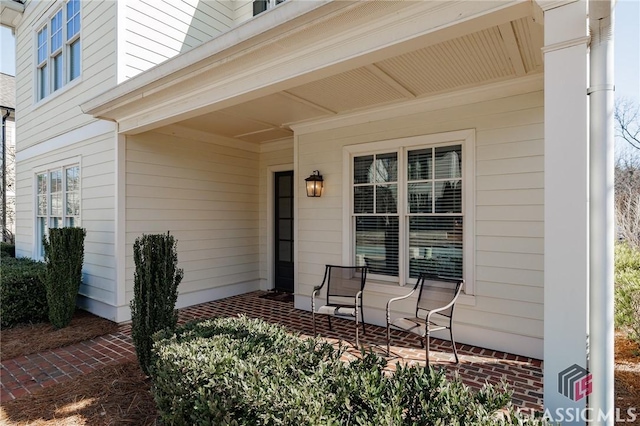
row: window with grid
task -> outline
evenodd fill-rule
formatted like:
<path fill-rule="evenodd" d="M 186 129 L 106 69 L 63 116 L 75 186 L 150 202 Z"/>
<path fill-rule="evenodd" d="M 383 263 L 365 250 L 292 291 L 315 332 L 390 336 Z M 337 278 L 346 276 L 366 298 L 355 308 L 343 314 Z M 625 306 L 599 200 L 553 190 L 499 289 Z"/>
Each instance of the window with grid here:
<path fill-rule="evenodd" d="M 36 94 L 37 100 L 41 100 L 50 94 L 60 89 L 66 84 L 79 77 L 81 73 L 80 6 L 80 0 L 69 0 L 50 17 L 37 33 L 37 62 L 36 69 L 37 77 Z"/>
<path fill-rule="evenodd" d="M 49 229 L 54 228 L 80 226 L 80 170 L 79 165 L 70 165 L 40 172 L 36 174 L 36 235 L 37 257 L 44 257 L 42 238 L 47 235 Z"/>
<path fill-rule="evenodd" d="M 435 274 L 446 277 L 463 278 L 463 226 L 464 222 L 463 191 L 463 150 L 460 143 L 436 146 L 401 147 L 383 152 L 352 155 L 352 224 L 355 261 L 357 266 L 368 265 L 372 277 L 380 279 L 415 278 L 422 272 Z"/>

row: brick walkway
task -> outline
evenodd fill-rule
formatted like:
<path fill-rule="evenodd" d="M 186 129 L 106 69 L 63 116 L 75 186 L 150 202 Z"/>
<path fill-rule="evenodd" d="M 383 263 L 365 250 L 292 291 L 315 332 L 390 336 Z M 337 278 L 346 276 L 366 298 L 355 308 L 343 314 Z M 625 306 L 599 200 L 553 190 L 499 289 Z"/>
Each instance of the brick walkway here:
<path fill-rule="evenodd" d="M 0 401 L 14 399 L 41 388 L 65 381 L 109 365 L 135 360 L 135 354 L 130 335 L 130 325 L 125 324 L 115 333 L 65 347 L 4 361 L 1 365 Z M 542 406 L 542 376 L 541 361 L 533 359 L 466 345 L 457 345 L 461 364 L 455 365 L 449 342 L 432 339 L 430 363 L 434 366 L 445 367 L 450 375 L 457 373 L 465 383 L 476 388 L 481 386 L 486 382 L 499 383 L 504 379 L 514 391 L 513 402 L 516 406 L 540 410 Z M 308 335 L 312 333 L 312 322 L 310 312 L 294 309 L 292 303 L 260 298 L 265 292 L 255 292 L 190 307 L 180 311 L 180 323 L 193 319 L 243 314 L 282 325 L 295 332 Z M 421 347 L 418 338 L 395 330 L 392 336 L 392 356 L 388 358 L 391 369 L 396 362 L 415 363 L 424 363 L 424 351 Z M 332 342 L 344 341 L 351 346 L 347 356 L 356 356 L 359 352 L 353 345 L 354 334 L 352 322 L 338 319 L 333 320 L 333 331 L 329 331 L 326 320 L 322 317 L 318 324 L 317 332 Z M 381 354 L 385 355 L 385 328 L 367 325 L 365 335 L 360 334 L 361 344 Z"/>

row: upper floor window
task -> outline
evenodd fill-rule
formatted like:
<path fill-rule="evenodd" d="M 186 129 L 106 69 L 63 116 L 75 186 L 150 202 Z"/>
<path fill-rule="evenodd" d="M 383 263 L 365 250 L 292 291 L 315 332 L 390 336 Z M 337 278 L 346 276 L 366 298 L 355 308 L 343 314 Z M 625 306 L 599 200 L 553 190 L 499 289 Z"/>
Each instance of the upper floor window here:
<path fill-rule="evenodd" d="M 37 33 L 37 62 L 36 66 L 37 82 L 37 99 L 40 100 L 61 88 L 66 84 L 80 76 L 81 47 L 80 34 L 80 0 L 69 0 L 50 17 Z"/>
<path fill-rule="evenodd" d="M 267 10 L 272 8 L 281 3 L 285 1 L 286 0 L 254 0 L 253 3 L 253 16 L 255 16 Z"/>

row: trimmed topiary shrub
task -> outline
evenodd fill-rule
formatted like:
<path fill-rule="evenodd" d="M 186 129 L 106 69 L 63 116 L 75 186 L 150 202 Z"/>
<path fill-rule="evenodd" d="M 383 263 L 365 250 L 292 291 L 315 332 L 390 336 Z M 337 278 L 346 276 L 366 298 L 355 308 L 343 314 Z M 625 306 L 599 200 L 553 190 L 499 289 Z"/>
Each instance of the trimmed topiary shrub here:
<path fill-rule="evenodd" d="M 50 323 L 57 328 L 65 327 L 70 323 L 76 308 L 76 300 L 82 280 L 82 270 L 84 255 L 84 240 L 86 233 L 85 229 L 69 227 L 65 228 L 50 228 L 48 237 L 43 238 L 46 267 L 45 282 Z"/>
<path fill-rule="evenodd" d="M 46 321 L 48 314 L 46 295 L 46 290 L 42 278 L 46 270 L 46 264 L 26 258 L 2 257 L 1 263 L 2 275 L 0 282 L 0 310 L 1 328 L 7 328 L 23 323 L 36 323 Z"/>
<path fill-rule="evenodd" d="M 15 245 L 13 244 L 8 243 L 4 242 L 0 242 L 0 257 L 11 257 L 15 258 Z"/>
<path fill-rule="evenodd" d="M 143 371 L 148 375 L 152 354 L 153 334 L 159 330 L 168 329 L 173 330 L 177 324 L 178 314 L 175 306 L 178 294 L 177 288 L 183 277 L 183 270 L 177 268 L 177 241 L 168 233 L 164 235 L 144 235 L 136 240 L 134 244 L 134 259 L 136 268 L 134 278 L 134 298 L 131 302 L 132 326 L 132 335 L 139 363 Z"/>
<path fill-rule="evenodd" d="M 261 321 L 242 317 L 215 319 L 189 323 L 172 332 L 166 331 L 155 334 L 154 360 L 151 370 L 153 392 L 163 424 L 186 425 L 230 424 L 237 425 L 485 425 L 508 424 L 543 424 L 536 420 L 520 418 L 509 405 L 511 394 L 505 389 L 486 386 L 481 391 L 473 391 L 458 379 L 446 380 L 445 371 L 415 366 L 397 366 L 394 375 L 385 371 L 386 360 L 372 353 L 363 354 L 362 358 L 348 363 L 341 361 L 342 349 L 336 350 L 329 344 L 318 339 L 300 337 L 288 333 L 284 328 Z M 509 407 L 503 412 L 497 412 L 504 407 Z"/>

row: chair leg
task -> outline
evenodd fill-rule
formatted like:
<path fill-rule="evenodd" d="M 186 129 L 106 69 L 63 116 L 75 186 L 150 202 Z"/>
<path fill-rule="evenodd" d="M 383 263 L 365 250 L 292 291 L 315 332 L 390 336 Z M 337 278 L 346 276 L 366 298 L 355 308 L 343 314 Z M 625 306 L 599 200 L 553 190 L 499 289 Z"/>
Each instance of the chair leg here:
<path fill-rule="evenodd" d="M 459 362 L 459 360 L 458 356 L 454 339 L 451 326 L 449 327 L 450 333 L 451 342 L 455 358 L 456 364 L 460 363 Z"/>
<path fill-rule="evenodd" d="M 311 305 L 312 310 L 312 314 L 313 330 L 313 335 L 315 338 L 316 334 L 316 328 L 315 309 L 315 300 L 314 295 L 315 297 L 315 291 L 313 296 L 312 294 L 312 307 Z"/>
<path fill-rule="evenodd" d="M 430 333 L 427 326 L 426 336 L 425 334 L 424 342 L 425 352 L 426 364 L 426 368 L 429 368 L 429 359 L 430 339 Z"/>
<path fill-rule="evenodd" d="M 332 331 L 332 327 L 331 316 L 327 316 L 328 320 L 328 322 L 329 330 Z"/>
<path fill-rule="evenodd" d="M 387 348 L 387 356 L 390 356 L 390 325 L 388 321 L 387 322 L 386 338 Z"/>

